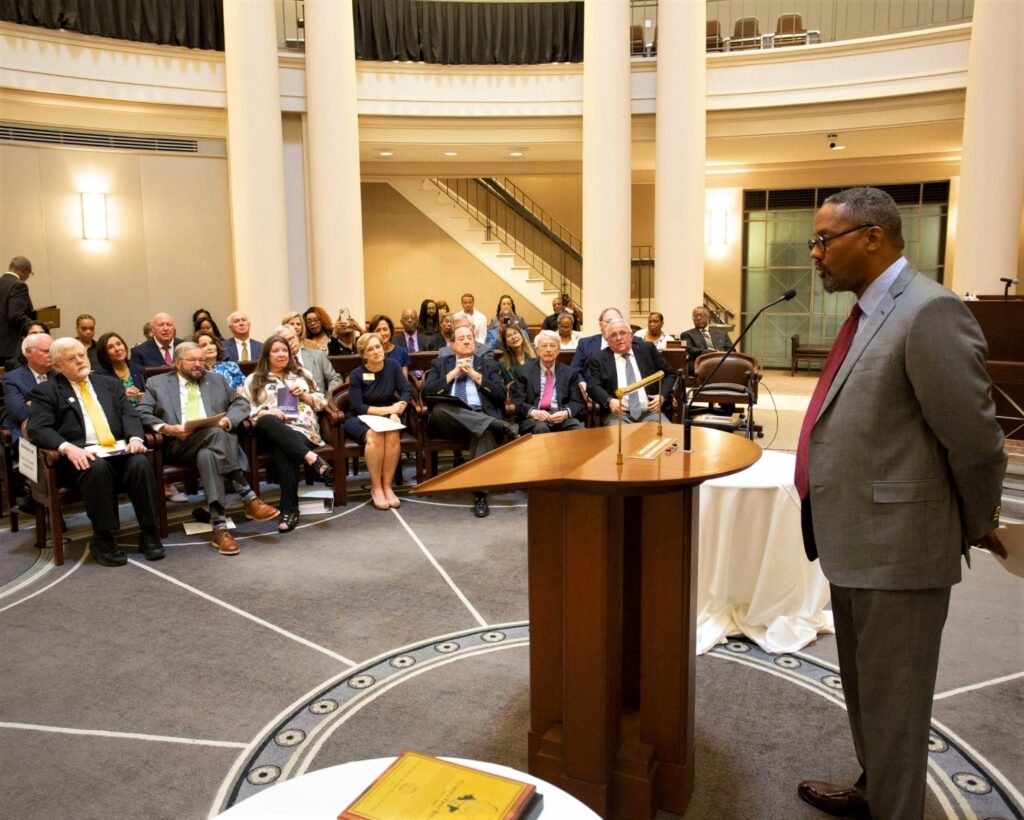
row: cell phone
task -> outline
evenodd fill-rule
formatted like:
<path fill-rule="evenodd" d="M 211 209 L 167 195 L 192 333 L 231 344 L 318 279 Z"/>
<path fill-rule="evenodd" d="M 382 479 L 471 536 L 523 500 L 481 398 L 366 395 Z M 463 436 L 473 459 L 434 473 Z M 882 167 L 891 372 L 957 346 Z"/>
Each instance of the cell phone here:
<path fill-rule="evenodd" d="M 567 308 L 571 302 L 571 296 L 567 293 L 562 293 L 561 298 L 563 308 Z"/>
<path fill-rule="evenodd" d="M 511 325 L 512 321 L 512 317 L 503 317 L 501 321 L 503 325 L 507 326 Z"/>
<path fill-rule="evenodd" d="M 350 314 L 349 309 L 345 308 L 341 308 L 338 312 L 338 322 L 346 322 L 350 321 Z"/>

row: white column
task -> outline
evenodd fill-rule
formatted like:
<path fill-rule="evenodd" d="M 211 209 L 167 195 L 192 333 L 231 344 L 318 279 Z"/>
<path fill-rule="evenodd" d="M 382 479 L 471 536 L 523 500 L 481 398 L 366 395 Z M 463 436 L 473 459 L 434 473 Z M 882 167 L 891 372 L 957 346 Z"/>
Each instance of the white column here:
<path fill-rule="evenodd" d="M 629 38 L 629 4 L 624 0 L 585 0 L 583 95 L 583 198 L 582 209 L 583 251 L 583 308 L 586 324 L 585 333 L 596 331 L 597 316 L 604 307 L 615 306 L 628 316 L 630 289 L 631 211 L 631 100 Z"/>
<path fill-rule="evenodd" d="M 961 173 L 958 199 L 953 276 L 950 285 L 956 293 L 1002 293 L 1001 277 L 1017 278 L 1024 183 L 1024 61 L 1021 54 L 1021 43 L 1024 38 L 1024 5 L 1014 0 L 975 0 L 964 119 Z"/>
<path fill-rule="evenodd" d="M 365 303 L 356 71 L 352 6 L 350 0 L 305 0 L 305 29 L 308 154 L 307 177 L 309 188 L 313 303 L 323 306 L 333 315 L 340 307 L 347 307 L 359 320 L 366 321 Z"/>
<path fill-rule="evenodd" d="M 278 72 L 277 39 L 274 5 L 270 3 L 224 0 L 225 62 L 227 104 L 229 181 L 237 306 L 250 314 L 255 334 L 265 334 L 278 324 L 285 307 L 289 305 L 287 241 L 282 128 Z"/>
<path fill-rule="evenodd" d="M 655 305 L 665 316 L 665 327 L 674 333 L 692 326 L 691 313 L 693 307 L 703 303 L 705 242 L 706 75 L 705 34 L 705 4 L 697 2 L 661 2 L 658 9 L 658 41 L 656 97 L 655 234 Z M 739 304 L 732 309 L 739 314 Z"/>

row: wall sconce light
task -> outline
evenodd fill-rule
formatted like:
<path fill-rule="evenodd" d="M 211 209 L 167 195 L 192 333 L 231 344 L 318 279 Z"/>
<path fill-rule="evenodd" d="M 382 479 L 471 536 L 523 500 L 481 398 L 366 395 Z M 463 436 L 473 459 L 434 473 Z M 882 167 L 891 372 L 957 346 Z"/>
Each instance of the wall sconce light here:
<path fill-rule="evenodd" d="M 106 193 L 81 192 L 82 228 L 83 239 L 92 240 L 108 240 Z"/>
<path fill-rule="evenodd" d="M 727 230 L 728 212 L 725 210 L 719 210 L 709 209 L 706 215 L 706 243 L 710 246 L 714 247 L 725 246 L 727 243 Z"/>

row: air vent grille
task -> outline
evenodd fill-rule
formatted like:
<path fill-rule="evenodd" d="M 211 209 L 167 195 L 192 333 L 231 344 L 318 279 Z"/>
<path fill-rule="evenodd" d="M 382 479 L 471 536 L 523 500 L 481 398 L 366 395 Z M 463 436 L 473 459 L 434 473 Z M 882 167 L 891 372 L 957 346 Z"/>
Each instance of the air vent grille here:
<path fill-rule="evenodd" d="M 44 144 L 135 151 L 148 151 L 170 153 L 199 153 L 199 140 L 194 138 L 186 138 L 167 136 L 148 136 L 108 132 L 53 129 L 4 123 L 0 123 L 0 140 L 5 141 L 39 143 Z"/>

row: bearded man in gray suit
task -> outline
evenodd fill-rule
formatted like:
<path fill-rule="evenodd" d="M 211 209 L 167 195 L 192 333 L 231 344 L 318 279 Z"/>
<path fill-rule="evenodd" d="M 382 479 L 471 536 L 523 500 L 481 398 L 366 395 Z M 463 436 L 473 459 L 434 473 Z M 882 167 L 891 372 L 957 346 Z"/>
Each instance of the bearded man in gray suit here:
<path fill-rule="evenodd" d="M 923 815 L 930 719 L 942 629 L 947 615 L 951 586 L 961 578 L 960 560 L 974 544 L 1005 555 L 995 535 L 1006 461 L 985 367 L 986 344 L 976 321 L 955 294 L 912 269 L 904 256 L 899 210 L 890 196 L 876 188 L 852 188 L 829 197 L 815 216 L 810 254 L 826 292 L 851 291 L 858 299 L 822 372 L 799 438 L 795 484 L 801 497 L 805 549 L 811 561 L 817 557 L 830 583 L 842 684 L 861 775 L 852 787 L 803 780 L 798 796 L 823 811 L 838 816 L 917 820 Z"/>

